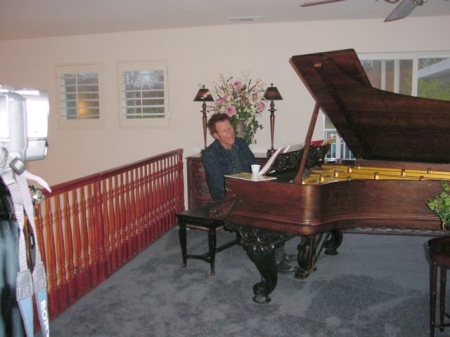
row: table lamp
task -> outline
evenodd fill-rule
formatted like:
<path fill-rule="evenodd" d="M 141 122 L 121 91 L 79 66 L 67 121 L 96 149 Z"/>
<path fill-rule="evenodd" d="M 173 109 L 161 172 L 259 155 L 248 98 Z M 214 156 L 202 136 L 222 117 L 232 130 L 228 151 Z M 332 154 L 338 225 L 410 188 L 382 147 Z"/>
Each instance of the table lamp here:
<path fill-rule="evenodd" d="M 204 84 L 203 87 L 199 89 L 199 90 L 194 99 L 194 101 L 203 101 L 201 113 L 202 111 L 202 122 L 204 141 L 204 149 L 206 149 L 206 141 L 207 135 L 206 137 L 207 121 L 206 110 L 207 104 L 206 106 L 206 101 L 214 101 L 208 89 L 205 88 Z"/>
<path fill-rule="evenodd" d="M 266 89 L 264 96 L 265 100 L 271 100 L 269 112 L 270 110 L 270 119 L 271 141 L 271 148 L 268 150 L 267 155 L 268 159 L 275 151 L 275 150 L 273 146 L 274 142 L 274 136 L 275 120 L 275 116 L 274 112 L 276 111 L 274 102 L 274 100 L 281 100 L 283 99 L 278 90 L 277 87 L 273 87 L 273 83 L 272 82 L 271 86 Z"/>

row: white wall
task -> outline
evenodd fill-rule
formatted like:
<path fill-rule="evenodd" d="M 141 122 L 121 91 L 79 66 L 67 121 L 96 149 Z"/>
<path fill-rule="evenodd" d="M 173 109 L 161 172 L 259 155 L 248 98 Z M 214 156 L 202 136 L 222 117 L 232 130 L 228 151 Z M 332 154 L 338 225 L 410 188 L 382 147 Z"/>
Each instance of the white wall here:
<path fill-rule="evenodd" d="M 237 76 L 247 69 L 253 78 L 260 78 L 269 85 L 272 81 L 279 89 L 284 99 L 276 102 L 275 148 L 289 141 L 302 142 L 306 133 L 314 102 L 289 63 L 289 58 L 294 55 L 348 48 L 354 48 L 358 53 L 422 51 L 450 51 L 450 40 L 447 35 L 450 30 L 449 16 L 429 18 L 409 18 L 389 23 L 378 20 L 310 22 L 297 22 L 281 24 L 249 24 L 152 31 L 9 41 L 0 41 L 1 60 L 0 65 L 0 83 L 20 87 L 27 87 L 48 90 L 51 102 L 51 109 L 48 138 L 50 145 L 47 159 L 28 163 L 29 170 L 45 179 L 52 185 L 118 166 L 177 148 L 183 148 L 185 157 L 199 152 L 203 145 L 201 122 L 201 103 L 192 101 L 200 83 L 210 87 L 222 72 L 230 72 Z M 118 85 L 116 67 L 118 61 L 150 60 L 166 58 L 169 62 L 169 83 L 170 127 L 155 129 L 120 129 L 118 119 Z M 104 129 L 72 130 L 58 128 L 56 117 L 56 90 L 55 65 L 60 64 L 98 62 L 102 64 L 105 104 L 101 113 L 107 116 Z M 265 128 L 257 134 L 257 144 L 252 146 L 253 152 L 265 152 L 270 147 L 269 112 L 261 120 Z M 321 132 L 317 128 L 315 137 L 321 137 Z"/>

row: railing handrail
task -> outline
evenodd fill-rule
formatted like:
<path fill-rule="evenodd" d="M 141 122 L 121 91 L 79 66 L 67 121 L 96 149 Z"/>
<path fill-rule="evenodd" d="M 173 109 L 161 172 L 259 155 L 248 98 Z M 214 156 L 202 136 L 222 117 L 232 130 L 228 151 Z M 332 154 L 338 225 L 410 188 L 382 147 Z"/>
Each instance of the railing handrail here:
<path fill-rule="evenodd" d="M 66 182 L 58 184 L 51 186 L 51 193 L 43 189 L 43 192 L 46 197 L 50 196 L 53 194 L 60 193 L 64 191 L 79 187 L 83 185 L 95 182 L 100 180 L 104 178 L 110 177 L 122 172 L 144 165 L 148 163 L 170 157 L 176 154 L 183 153 L 183 149 L 180 148 L 170 151 L 157 155 L 144 159 L 136 161 L 132 163 L 123 165 L 115 168 L 103 171 L 89 175 Z"/>

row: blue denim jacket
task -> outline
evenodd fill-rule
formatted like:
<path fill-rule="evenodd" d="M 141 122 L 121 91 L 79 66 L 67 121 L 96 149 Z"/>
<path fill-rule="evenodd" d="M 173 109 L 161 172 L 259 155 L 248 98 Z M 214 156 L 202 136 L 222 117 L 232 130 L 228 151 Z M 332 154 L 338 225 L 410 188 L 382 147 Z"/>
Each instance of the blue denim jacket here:
<path fill-rule="evenodd" d="M 221 145 L 219 141 L 217 139 L 204 150 L 202 157 L 203 164 L 205 168 L 207 182 L 211 196 L 215 200 L 219 200 L 224 198 L 226 193 L 225 188 L 225 175 L 240 173 L 236 171 L 233 159 L 225 148 Z M 246 141 L 242 138 L 236 137 L 233 147 L 237 154 L 241 165 L 244 171 L 251 172 L 251 164 L 258 164 Z"/>

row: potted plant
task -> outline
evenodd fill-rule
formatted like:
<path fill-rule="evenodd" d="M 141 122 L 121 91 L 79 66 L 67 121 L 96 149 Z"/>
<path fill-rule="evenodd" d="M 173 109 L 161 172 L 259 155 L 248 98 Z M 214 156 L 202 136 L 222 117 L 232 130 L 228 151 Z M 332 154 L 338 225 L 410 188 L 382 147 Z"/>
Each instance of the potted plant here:
<path fill-rule="evenodd" d="M 443 190 L 439 194 L 432 199 L 429 199 L 427 202 L 428 207 L 438 216 L 441 221 L 443 229 L 450 230 L 450 186 L 444 181 L 439 182 Z"/>

